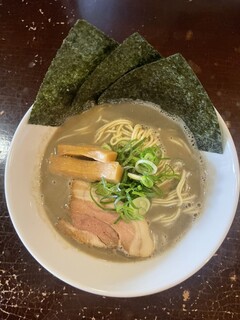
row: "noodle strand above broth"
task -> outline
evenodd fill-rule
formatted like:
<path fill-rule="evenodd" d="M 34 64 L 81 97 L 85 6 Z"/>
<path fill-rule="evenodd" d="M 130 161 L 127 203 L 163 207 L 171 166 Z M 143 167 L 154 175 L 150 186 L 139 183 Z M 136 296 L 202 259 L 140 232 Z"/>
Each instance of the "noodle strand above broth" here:
<path fill-rule="evenodd" d="M 131 121 L 126 119 L 119 119 L 106 124 L 98 129 L 95 135 L 94 142 L 97 143 L 101 143 L 108 142 L 112 149 L 114 146 L 136 140 L 140 141 L 144 140 L 143 147 L 145 149 L 150 147 L 157 146 L 161 151 L 161 155 L 164 161 L 161 161 L 158 165 L 158 171 L 163 172 L 166 167 L 171 165 L 171 160 L 164 157 L 159 131 L 147 127 L 139 124 L 135 124 Z M 156 196 L 152 198 L 152 204 L 160 207 L 177 207 L 176 212 L 169 215 L 159 213 L 159 217 L 155 218 L 153 222 L 159 221 L 163 224 L 168 225 L 176 220 L 179 216 L 182 210 L 184 214 L 186 205 L 196 197 L 194 194 L 190 194 L 186 187 L 188 172 L 184 169 L 179 168 L 178 166 L 171 171 L 179 173 L 180 179 L 175 188 L 166 195 L 159 197 Z M 169 183 L 176 177 L 174 177 L 156 184 L 160 188 Z M 193 207 L 186 209 L 189 215 L 197 210 Z"/>
<path fill-rule="evenodd" d="M 155 131 L 151 128 L 145 129 L 142 125 L 138 124 L 134 125 L 132 121 L 125 119 L 118 119 L 120 120 L 115 120 L 101 127 L 97 132 L 95 136 L 94 142 L 97 143 L 107 141 L 110 136 L 112 137 L 109 142 L 111 145 L 115 145 L 123 141 L 135 140 L 139 140 L 146 139 L 144 144 L 145 148 L 150 147 L 154 145 L 159 143 L 159 138 Z"/>

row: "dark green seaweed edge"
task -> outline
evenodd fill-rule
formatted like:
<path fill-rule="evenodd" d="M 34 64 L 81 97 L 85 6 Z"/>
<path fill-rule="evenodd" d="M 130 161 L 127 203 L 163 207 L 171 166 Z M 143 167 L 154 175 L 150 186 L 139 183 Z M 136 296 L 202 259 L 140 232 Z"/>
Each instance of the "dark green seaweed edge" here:
<path fill-rule="evenodd" d="M 140 67 L 128 73 L 118 80 L 101 95 L 98 100 L 98 104 L 107 103 L 113 100 L 120 99 L 125 99 L 140 100 L 153 103 L 169 113 L 180 117 L 195 137 L 197 145 L 200 150 L 219 153 L 223 152 L 221 133 L 217 116 L 215 109 L 208 95 L 197 77 L 191 68 L 181 54 L 176 54 L 169 57 Z M 149 76 L 145 75 L 149 72 Z"/>
<path fill-rule="evenodd" d="M 221 153 L 223 152 L 221 133 L 215 109 L 205 90 L 187 62 L 179 53 L 166 58 L 155 61 L 133 69 L 128 72 L 115 81 L 100 95 L 97 102 L 101 104 L 118 99 L 128 99 L 148 101 L 157 105 L 171 114 L 179 116 L 186 124 L 195 137 L 199 150 Z M 45 76 L 34 103 L 30 114 L 29 123 L 34 124 L 57 126 L 61 125 L 68 117 L 81 112 L 92 106 L 83 106 L 75 108 L 70 105 L 76 96 L 76 92 L 91 74 L 94 74 L 94 70 L 100 68 L 101 64 L 114 53 L 117 43 L 95 27 L 84 20 L 78 20 L 70 30 L 52 62 Z M 92 66 L 87 72 L 79 81 L 74 88 L 62 88 L 56 92 L 50 90 L 48 95 L 49 102 L 42 93 L 46 85 L 52 81 L 54 86 L 58 75 L 56 71 L 59 66 L 59 62 L 64 58 L 65 48 L 69 48 L 74 43 L 73 39 L 77 32 L 76 29 L 82 25 L 90 30 L 102 39 L 106 40 L 106 47 L 103 46 L 103 51 L 101 57 L 94 62 Z M 144 82 L 139 75 L 142 71 L 152 67 L 160 68 L 160 74 L 163 76 L 168 63 L 171 63 L 170 68 L 166 73 L 167 75 L 170 71 L 178 76 L 178 80 L 174 79 L 169 84 L 167 78 L 165 85 L 170 84 L 165 93 L 161 93 L 155 86 L 157 71 L 152 69 L 153 75 L 150 76 L 148 86 Z M 164 95 L 169 95 L 169 89 L 180 93 L 179 96 L 186 96 L 191 103 L 188 103 L 186 99 L 181 101 L 176 95 L 171 97 L 170 102 L 162 101 Z M 172 104 L 182 102 L 186 105 L 186 110 L 173 108 Z M 189 112 L 190 104 L 195 105 L 199 104 L 197 109 L 193 109 L 194 112 Z M 120 87 L 121 95 L 115 92 L 118 87 Z M 136 90 L 137 96 L 132 93 L 133 86 Z M 183 82 L 182 89 L 179 85 L 181 78 Z M 201 103 L 196 103 L 196 99 L 202 99 Z M 125 80 L 132 79 L 131 85 Z M 59 103 L 59 92 L 62 99 Z M 147 43 L 155 52 L 151 45 Z M 87 36 L 91 38 L 92 34 Z M 131 36 L 139 34 L 136 33 Z"/>
<path fill-rule="evenodd" d="M 81 109 L 82 105 L 88 101 L 96 101 L 101 94 L 105 90 L 118 79 L 128 72 L 144 64 L 155 61 L 161 58 L 161 56 L 158 51 L 151 46 L 140 34 L 136 32 L 131 35 L 126 39 L 102 61 L 88 77 L 78 91 L 73 103 L 73 107 L 74 111 Z"/>
<path fill-rule="evenodd" d="M 118 45 L 116 41 L 110 38 L 91 24 L 84 20 L 78 20 L 70 30 L 67 36 L 58 50 L 47 71 L 39 90 L 30 115 L 29 123 L 45 125 L 58 126 L 62 124 L 70 114 L 70 109 L 72 101 L 75 96 L 78 89 L 87 77 L 102 60 Z"/>

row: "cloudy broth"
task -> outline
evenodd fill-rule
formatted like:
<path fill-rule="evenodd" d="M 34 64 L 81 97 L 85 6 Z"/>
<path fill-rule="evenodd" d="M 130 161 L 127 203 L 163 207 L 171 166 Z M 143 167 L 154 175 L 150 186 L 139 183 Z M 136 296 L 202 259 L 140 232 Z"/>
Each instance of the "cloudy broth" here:
<path fill-rule="evenodd" d="M 48 167 L 48 161 L 51 154 L 54 153 L 58 144 L 94 144 L 94 136 L 98 128 L 110 121 L 122 118 L 130 120 L 135 124 L 138 123 L 152 128 L 159 132 L 161 143 L 165 151 L 166 155 L 174 161 L 180 161 L 189 174 L 188 177 L 189 192 L 196 195 L 193 203 L 186 204 L 195 208 L 193 215 L 182 213 L 173 224 L 165 225 L 158 221 L 155 221 L 160 214 L 167 214 L 171 215 L 175 209 L 171 207 L 163 208 L 157 205 L 152 206 L 146 217 L 156 241 L 156 247 L 155 254 L 162 253 L 175 244 L 191 226 L 194 220 L 201 210 L 204 192 L 204 169 L 202 160 L 199 153 L 193 145 L 193 140 L 191 136 L 185 129 L 183 124 L 179 119 L 171 118 L 159 109 L 152 105 L 148 105 L 141 103 L 122 102 L 117 104 L 106 104 L 93 107 L 79 115 L 70 118 L 60 127 L 57 130 L 51 139 L 46 149 L 42 163 L 41 170 L 41 188 L 43 203 L 47 214 L 52 223 L 56 224 L 59 218 L 69 216 L 69 202 L 71 181 L 64 177 L 54 175 L 49 172 Z M 108 250 L 93 248 L 89 248 L 85 245 L 78 244 L 66 237 L 68 241 L 85 252 L 104 259 L 110 259 L 116 261 L 121 261 L 134 260 L 126 257 L 121 253 Z"/>

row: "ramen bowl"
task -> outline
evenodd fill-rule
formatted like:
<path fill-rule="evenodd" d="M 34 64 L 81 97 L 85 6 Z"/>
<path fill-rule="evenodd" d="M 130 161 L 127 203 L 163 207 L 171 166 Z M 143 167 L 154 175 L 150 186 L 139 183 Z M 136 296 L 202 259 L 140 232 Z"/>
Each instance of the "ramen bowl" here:
<path fill-rule="evenodd" d="M 6 199 L 9 213 L 15 229 L 26 248 L 39 263 L 52 274 L 68 284 L 85 291 L 96 294 L 114 297 L 136 297 L 156 293 L 175 286 L 191 276 L 207 263 L 222 243 L 230 228 L 235 214 L 239 195 L 239 165 L 236 150 L 229 131 L 219 114 L 218 118 L 222 133 L 224 150 L 223 154 L 201 152 L 206 164 L 207 178 L 203 211 L 183 237 L 172 247 L 163 253 L 141 261 L 119 262 L 100 259 L 80 251 L 65 240 L 56 230 L 49 220 L 38 199 L 39 187 L 36 175 L 39 169 L 40 159 L 51 137 L 56 129 L 51 127 L 37 126 L 28 124 L 31 108 L 26 114 L 19 125 L 12 141 L 7 160 L 5 175 L 5 185 Z"/>

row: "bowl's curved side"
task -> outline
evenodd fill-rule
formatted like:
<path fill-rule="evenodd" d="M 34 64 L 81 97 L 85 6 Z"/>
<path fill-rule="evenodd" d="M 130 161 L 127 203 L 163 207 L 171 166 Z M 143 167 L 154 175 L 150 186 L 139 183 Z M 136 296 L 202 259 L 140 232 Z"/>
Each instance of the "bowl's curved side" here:
<path fill-rule="evenodd" d="M 193 226 L 176 246 L 164 254 L 140 262 L 124 263 L 118 263 L 97 259 L 81 252 L 67 243 L 56 231 L 47 219 L 40 213 L 32 187 L 32 180 L 36 173 L 36 166 L 47 142 L 46 136 L 51 136 L 55 129 L 49 127 L 37 126 L 28 124 L 30 109 L 20 123 L 13 138 L 7 159 L 5 171 L 5 191 L 8 210 L 15 229 L 24 245 L 32 255 L 41 265 L 58 278 L 75 287 L 92 293 L 115 297 L 135 297 L 155 293 L 169 288 L 180 283 L 196 272 L 211 258 L 223 241 L 231 225 L 236 211 L 239 194 L 239 164 L 235 147 L 228 129 L 219 115 L 219 121 L 223 133 L 224 147 L 224 154 L 202 153 L 207 163 L 207 169 L 209 173 L 206 189 L 206 201 L 204 211 L 200 217 L 196 220 Z"/>

